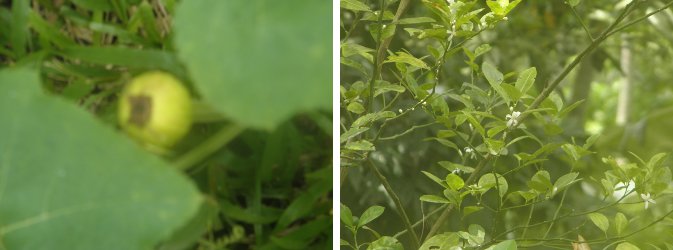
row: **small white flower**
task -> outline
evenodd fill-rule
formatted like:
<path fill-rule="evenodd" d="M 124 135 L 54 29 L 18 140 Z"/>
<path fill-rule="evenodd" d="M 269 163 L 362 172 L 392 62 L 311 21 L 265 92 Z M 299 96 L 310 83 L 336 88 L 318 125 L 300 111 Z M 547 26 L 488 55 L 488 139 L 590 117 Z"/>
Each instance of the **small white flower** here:
<path fill-rule="evenodd" d="M 412 111 L 416 109 L 414 108 L 413 106 L 411 109 Z"/>
<path fill-rule="evenodd" d="M 470 159 L 475 159 L 476 157 L 475 152 L 474 154 L 474 149 L 473 149 L 469 147 L 465 147 L 464 149 L 465 153 L 467 153 L 470 157 Z"/>
<path fill-rule="evenodd" d="M 424 101 L 423 100 L 422 105 L 426 106 L 424 105 L 427 105 L 427 103 L 428 102 Z"/>
<path fill-rule="evenodd" d="M 656 201 L 652 199 L 650 193 L 641 194 L 643 193 L 640 194 L 641 197 L 644 201 L 645 205 L 645 209 L 648 209 L 649 203 L 656 204 Z"/>
<path fill-rule="evenodd" d="M 398 110 L 399 113 L 403 113 L 403 110 L 401 109 Z"/>
<path fill-rule="evenodd" d="M 510 114 L 506 115 L 507 125 L 510 129 L 518 124 L 518 117 L 520 116 L 521 112 L 517 111 L 514 111 Z M 511 107 L 510 109 L 512 109 Z"/>

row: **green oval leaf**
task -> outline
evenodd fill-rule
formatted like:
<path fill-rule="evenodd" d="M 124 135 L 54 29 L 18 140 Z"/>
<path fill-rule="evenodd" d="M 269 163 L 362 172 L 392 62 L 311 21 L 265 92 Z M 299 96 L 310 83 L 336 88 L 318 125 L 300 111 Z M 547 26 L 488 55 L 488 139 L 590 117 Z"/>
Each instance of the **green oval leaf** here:
<path fill-rule="evenodd" d="M 348 207 L 343 204 L 341 204 L 340 207 L 340 218 L 343 223 L 350 227 L 354 226 L 352 213 L 349 207 Z"/>
<path fill-rule="evenodd" d="M 373 206 L 371 207 L 370 207 L 361 215 L 357 224 L 359 228 L 360 227 L 367 224 L 377 218 L 384 212 L 385 208 L 380 206 Z"/>
<path fill-rule="evenodd" d="M 617 235 L 621 235 L 623 231 L 627 226 L 628 225 L 628 221 L 626 217 L 623 213 L 619 212 L 615 215 L 615 217 L 614 222 Z"/>
<path fill-rule="evenodd" d="M 540 192 L 540 193 L 544 193 L 551 189 L 553 186 L 550 180 L 550 176 L 548 172 L 544 170 L 540 170 L 532 177 L 530 181 L 527 182 L 527 185 L 534 190 Z"/>
<path fill-rule="evenodd" d="M 176 48 L 200 94 L 217 109 L 238 123 L 256 128 L 271 129 L 296 113 L 316 109 L 332 109 L 332 33 L 330 16 L 332 4 L 328 1 L 282 1 L 244 0 L 221 1 L 193 0 L 181 2 L 177 8 L 174 23 Z"/>
<path fill-rule="evenodd" d="M 445 179 L 450 188 L 454 190 L 458 190 L 462 188 L 464 185 L 465 184 L 463 180 L 460 176 L 457 175 L 452 173 L 453 174 L 448 174 Z"/>
<path fill-rule="evenodd" d="M 507 240 L 502 242 L 501 242 L 494 246 L 489 248 L 489 250 L 517 250 L 517 246 L 516 241 L 512 240 Z"/>
<path fill-rule="evenodd" d="M 0 70 L 0 114 L 3 118 L 0 122 L 0 152 L 0 238 L 5 248 L 21 250 L 48 249 L 131 249 L 151 249 L 189 221 L 197 213 L 203 198 L 188 178 L 157 157 L 148 153 L 129 139 L 98 121 L 89 113 L 62 99 L 46 95 L 42 91 L 37 72 L 15 69 Z"/>
<path fill-rule="evenodd" d="M 502 175 L 498 174 L 489 173 L 484 175 L 479 179 L 478 184 L 480 187 L 485 189 L 484 193 L 485 192 L 494 187 L 497 185 L 499 190 L 499 193 L 500 197 L 504 197 L 508 189 L 508 184 L 506 180 Z M 497 184 L 496 181 L 496 175 L 497 177 Z"/>
<path fill-rule="evenodd" d="M 418 250 L 448 250 L 458 245 L 460 238 L 457 233 L 449 232 L 445 232 L 447 233 L 438 234 L 425 241 Z"/>
<path fill-rule="evenodd" d="M 482 70 L 485 77 L 487 81 L 494 90 L 508 103 L 510 102 L 510 98 L 502 87 L 501 85 L 504 79 L 503 74 L 492 64 L 486 61 L 482 65 Z"/>
<path fill-rule="evenodd" d="M 609 227 L 609 222 L 606 216 L 600 213 L 591 213 L 587 215 L 590 220 L 600 229 L 604 232 L 608 232 L 607 231 Z"/>
<path fill-rule="evenodd" d="M 576 172 L 572 172 L 559 177 L 553 186 L 557 189 L 556 192 L 557 192 L 576 182 L 576 178 L 580 174 Z"/>
<path fill-rule="evenodd" d="M 641 250 L 638 247 L 628 242 L 622 242 L 624 243 L 620 243 L 616 248 L 616 250 Z"/>
<path fill-rule="evenodd" d="M 402 250 L 404 249 L 401 243 L 398 242 L 395 238 L 388 236 L 384 236 L 372 242 L 367 248 L 367 250 Z"/>
<path fill-rule="evenodd" d="M 371 9 L 365 4 L 358 0 L 340 0 L 340 7 L 346 9 L 354 11 L 362 11 L 371 12 Z"/>
<path fill-rule="evenodd" d="M 450 203 L 447 199 L 434 195 L 422 195 L 419 199 L 422 201 L 433 203 L 441 203 L 443 204 Z"/>
<path fill-rule="evenodd" d="M 536 68 L 535 67 L 531 67 L 531 68 L 525 70 L 520 73 L 515 84 L 515 88 L 519 90 L 521 94 L 525 95 L 533 85 L 535 81 L 537 74 Z"/>

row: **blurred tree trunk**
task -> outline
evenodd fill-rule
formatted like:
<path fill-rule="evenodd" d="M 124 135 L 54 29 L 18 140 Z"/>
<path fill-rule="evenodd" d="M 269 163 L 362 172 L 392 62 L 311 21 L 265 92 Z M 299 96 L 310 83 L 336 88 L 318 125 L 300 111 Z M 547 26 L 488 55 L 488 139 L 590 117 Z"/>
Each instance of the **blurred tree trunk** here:
<path fill-rule="evenodd" d="M 567 116 L 566 121 L 566 133 L 575 136 L 584 134 L 584 126 L 586 118 L 586 107 L 589 100 L 589 94 L 591 91 L 591 86 L 596 69 L 594 67 L 594 61 L 597 56 L 593 53 L 588 55 L 580 64 L 575 78 L 574 80 L 570 102 L 567 104 L 569 105 L 578 101 L 585 100 L 584 104 L 580 105 Z"/>
<path fill-rule="evenodd" d="M 620 90 L 619 98 L 617 107 L 616 118 L 616 123 L 618 126 L 622 126 L 626 125 L 629 119 L 630 107 L 631 91 L 632 87 L 631 60 L 631 51 L 630 46 L 628 40 L 627 34 L 623 33 L 621 36 L 622 43 L 621 46 L 621 51 L 620 62 L 623 74 L 622 86 Z"/>

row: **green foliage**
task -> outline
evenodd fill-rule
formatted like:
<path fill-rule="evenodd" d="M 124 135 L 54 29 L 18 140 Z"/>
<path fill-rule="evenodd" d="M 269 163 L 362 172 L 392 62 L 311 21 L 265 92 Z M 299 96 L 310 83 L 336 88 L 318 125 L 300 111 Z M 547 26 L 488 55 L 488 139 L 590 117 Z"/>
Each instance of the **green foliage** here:
<path fill-rule="evenodd" d="M 623 128 L 617 133 L 611 133 L 612 123 L 603 117 L 617 107 L 616 92 L 627 76 L 619 61 L 622 51 L 617 48 L 628 35 L 645 44 L 660 40 L 663 29 L 653 33 L 647 25 L 635 25 L 672 5 L 669 1 L 642 2 L 576 1 L 541 2 L 499 0 L 479 1 L 345 1 L 341 2 L 341 107 L 341 192 L 356 195 L 342 195 L 342 209 L 362 210 L 375 205 L 386 204 L 398 213 L 385 213 L 367 225 L 367 233 L 355 231 L 353 223 L 342 219 L 342 226 L 350 230 L 341 232 L 342 248 L 359 249 L 367 244 L 394 239 L 407 249 L 552 249 L 579 249 L 641 246 L 649 245 L 663 248 L 666 242 L 653 236 L 673 233 L 663 222 L 670 215 L 671 169 L 665 151 L 670 151 L 670 136 L 659 138 L 656 152 L 637 146 L 637 139 L 619 137 L 628 133 L 635 138 L 654 138 L 651 134 L 641 136 Z M 647 62 L 647 56 L 663 61 L 671 60 L 670 38 L 658 53 L 647 52 L 646 46 L 634 45 L 631 60 L 657 68 L 656 64 Z M 627 125 L 643 134 L 649 125 L 663 134 L 665 111 L 649 120 Z M 659 105 L 673 105 L 656 91 L 670 91 L 670 86 L 653 88 L 651 83 L 635 95 L 644 100 L 656 94 Z M 590 128 L 596 113 L 601 113 L 601 130 Z M 632 67 L 643 69 L 636 74 L 661 83 L 640 65 Z M 632 99 L 625 103 L 634 107 L 647 101 Z M 610 88 L 610 101 L 604 101 L 605 88 Z M 644 112 L 634 108 L 629 115 Z M 631 155 L 627 150 L 639 150 Z M 385 191 L 376 188 L 380 183 Z"/>
<path fill-rule="evenodd" d="M 332 205 L 331 130 L 331 77 L 330 2 L 298 2 L 289 5 L 266 1 L 247 1 L 103 0 L 27 1 L 0 1 L 0 117 L 0 212 L 0 249 L 200 249 L 323 249 L 331 246 Z M 175 145 L 156 154 L 140 143 L 136 143 L 119 128 L 117 113 L 120 102 L 129 102 L 120 92 L 134 77 L 148 71 L 161 71 L 175 77 L 188 89 L 194 120 L 187 135 Z M 155 108 L 165 104 L 157 101 L 134 111 L 138 115 L 162 115 Z M 367 144 L 352 146 L 367 151 Z M 388 85 L 388 91 L 401 91 Z"/>

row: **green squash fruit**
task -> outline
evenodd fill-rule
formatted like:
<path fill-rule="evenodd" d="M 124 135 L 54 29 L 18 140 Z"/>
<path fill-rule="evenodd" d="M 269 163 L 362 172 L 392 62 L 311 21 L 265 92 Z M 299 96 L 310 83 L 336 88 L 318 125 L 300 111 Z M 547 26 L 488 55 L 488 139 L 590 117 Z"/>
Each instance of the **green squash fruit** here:
<path fill-rule="evenodd" d="M 189 92 L 178 79 L 167 73 L 156 71 L 141 74 L 136 77 L 125 87 L 119 100 L 118 121 L 123 130 L 133 138 L 154 151 L 164 152 L 175 144 L 188 133 L 192 120 L 192 104 Z"/>

